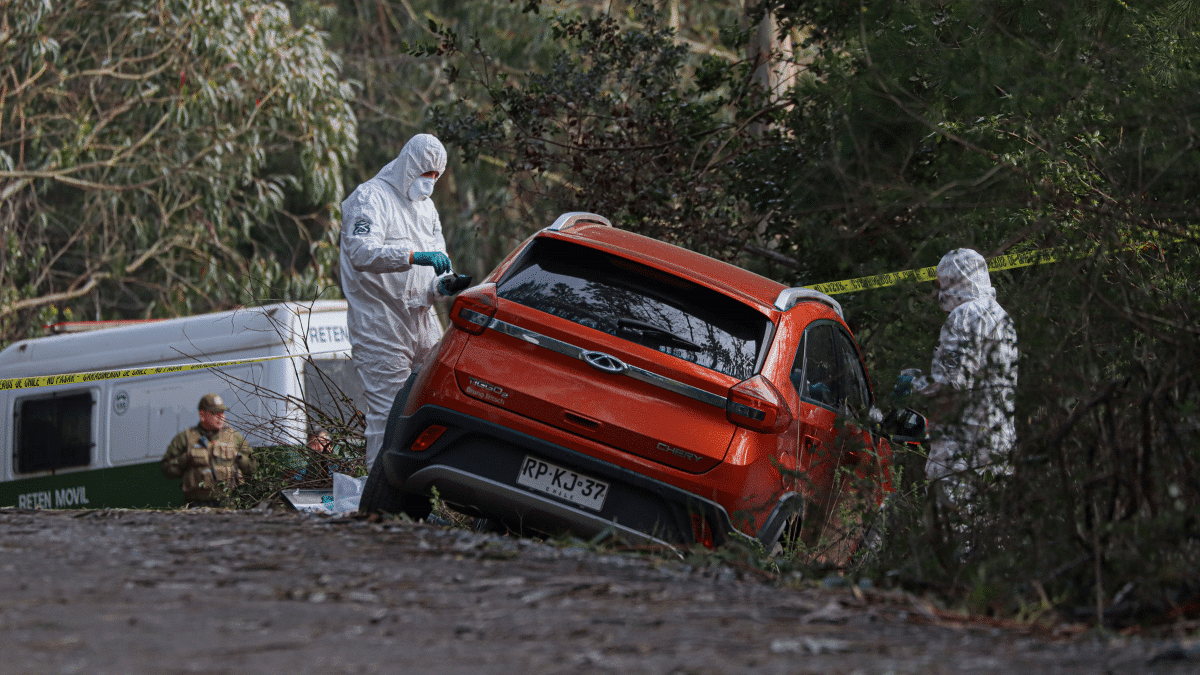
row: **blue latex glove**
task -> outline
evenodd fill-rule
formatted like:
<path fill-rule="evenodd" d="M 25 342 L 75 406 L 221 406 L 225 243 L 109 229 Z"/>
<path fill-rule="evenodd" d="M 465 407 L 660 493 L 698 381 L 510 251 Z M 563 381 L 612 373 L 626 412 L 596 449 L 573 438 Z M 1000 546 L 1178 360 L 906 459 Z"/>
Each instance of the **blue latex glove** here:
<path fill-rule="evenodd" d="M 412 253 L 412 264 L 433 267 L 435 272 L 440 275 L 451 271 L 451 262 L 448 256 L 440 252 L 434 251 L 432 252 L 416 252 Z"/>
<path fill-rule="evenodd" d="M 892 398 L 901 399 L 908 397 L 912 392 L 912 388 L 913 376 L 909 375 L 900 375 L 897 379 L 892 392 Z"/>
<path fill-rule="evenodd" d="M 821 382 L 810 383 L 808 389 L 810 397 L 824 403 L 832 403 L 832 393 L 829 387 L 825 384 Z"/>

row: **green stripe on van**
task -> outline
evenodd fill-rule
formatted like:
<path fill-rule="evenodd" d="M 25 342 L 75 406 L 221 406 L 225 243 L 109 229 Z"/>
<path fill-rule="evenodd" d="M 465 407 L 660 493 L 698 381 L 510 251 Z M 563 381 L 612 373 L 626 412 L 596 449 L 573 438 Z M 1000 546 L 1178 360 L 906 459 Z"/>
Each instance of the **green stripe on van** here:
<path fill-rule="evenodd" d="M 0 483 L 0 507 L 57 509 L 100 508 L 172 508 L 182 506 L 184 502 L 179 479 L 167 479 L 162 476 L 159 460 L 145 463 L 104 469 L 87 469 Z"/>

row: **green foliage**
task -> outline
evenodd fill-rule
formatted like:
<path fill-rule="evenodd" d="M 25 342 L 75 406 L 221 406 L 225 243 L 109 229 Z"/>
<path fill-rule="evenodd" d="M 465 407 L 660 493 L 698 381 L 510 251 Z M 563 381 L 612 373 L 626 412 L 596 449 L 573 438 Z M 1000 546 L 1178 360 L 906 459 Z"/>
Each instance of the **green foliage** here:
<path fill-rule="evenodd" d="M 0 343 L 35 334 L 40 307 L 97 319 L 170 316 L 251 303 L 267 298 L 313 298 L 324 290 L 336 252 L 328 235 L 331 208 L 341 197 L 344 167 L 356 140 L 349 85 L 339 78 L 336 59 L 314 29 L 291 27 L 289 13 L 279 4 L 198 0 L 46 3 L 20 0 L 0 8 L 0 23 L 14 28 L 0 45 L 0 61 L 7 64 L 0 89 L 0 228 L 6 243 L 0 254 Z"/>
<path fill-rule="evenodd" d="M 729 173 L 738 170 L 733 161 L 750 139 L 750 120 L 738 118 L 736 103 L 753 95 L 735 70 L 719 66 L 719 56 L 697 59 L 649 7 L 638 5 L 633 15 L 635 23 L 622 22 L 616 16 L 559 14 L 547 20 L 546 30 L 555 41 L 548 49 L 549 65 L 523 79 L 484 67 L 467 70 L 472 58 L 487 65 L 491 58 L 483 44 L 470 54 L 461 52 L 460 84 L 476 86 L 477 98 L 450 106 L 435 106 L 430 113 L 443 140 L 461 149 L 467 161 L 484 154 L 504 157 L 511 188 L 507 207 L 517 221 L 549 224 L 561 211 L 582 210 L 603 213 L 617 225 L 728 259 L 741 247 L 736 238 L 743 219 L 739 204 L 722 189 Z M 702 88 L 694 86 L 689 74 L 699 64 Z"/>
<path fill-rule="evenodd" d="M 343 191 L 374 175 L 415 132 L 433 131 L 452 149 L 451 163 L 435 194 L 456 268 L 482 276 L 518 241 L 565 210 L 596 210 L 620 226 L 723 258 L 790 284 L 809 284 L 933 265 L 949 248 L 971 246 L 985 255 L 1052 248 L 1076 255 L 1063 262 L 993 274 L 1000 301 L 1015 318 L 1021 352 L 1015 473 L 992 484 L 968 515 L 939 512 L 928 496 L 921 451 L 896 447 L 894 487 L 883 513 L 881 545 L 851 563 L 883 582 L 938 591 L 980 611 L 1027 616 L 1059 615 L 1118 624 L 1185 617 L 1200 564 L 1200 407 L 1196 350 L 1200 152 L 1200 4 L 1189 0 L 865 2 L 779 0 L 755 5 L 750 20 L 713 3 L 686 3 L 683 23 L 642 4 L 607 11 L 597 3 L 293 1 L 291 16 L 277 5 L 186 1 L 52 4 L 19 0 L 0 10 L 10 34 L 0 48 L 0 194 L 0 340 L 12 340 L 59 316 L 148 316 L 191 312 L 269 297 L 317 297 L 329 280 L 336 251 L 335 204 Z M 904 285 L 840 296 L 880 393 L 902 367 L 927 366 L 944 315 L 931 300 L 931 286 Z M 740 50 L 754 47 L 756 16 L 767 11 L 800 47 L 771 57 L 796 71 L 780 88 L 764 89 Z M 805 569 L 839 541 L 819 534 L 772 559 L 751 550 L 727 555 L 763 570 Z M 341 56 L 326 50 L 319 27 Z"/>
<path fill-rule="evenodd" d="M 251 508 L 264 501 L 276 498 L 282 490 L 302 489 L 331 490 L 335 471 L 353 477 L 367 475 L 361 449 L 347 447 L 343 438 L 336 434 L 333 438 L 332 451 L 328 453 L 316 451 L 302 445 L 282 445 L 254 448 L 254 454 L 257 464 L 254 474 L 231 492 L 227 500 L 230 508 Z"/>
<path fill-rule="evenodd" d="M 470 156 L 502 157 L 512 185 L 511 221 L 542 223 L 560 210 L 595 210 L 625 227 L 737 262 L 790 284 L 808 284 L 934 265 L 949 248 L 968 246 L 988 255 L 1053 248 L 1068 254 L 1062 263 L 993 274 L 1000 301 L 1015 318 L 1021 349 L 1016 472 L 993 483 L 968 514 L 941 513 L 928 498 L 921 454 L 903 449 L 882 544 L 866 564 L 882 577 L 955 595 L 993 612 L 1015 612 L 1056 599 L 1060 615 L 1118 622 L 1151 619 L 1153 602 L 1131 599 L 1163 594 L 1173 570 L 1198 568 L 1197 400 L 1193 287 L 1197 274 L 1195 189 L 1199 175 L 1196 3 L 1052 2 L 785 2 L 766 4 L 784 29 L 796 29 L 809 51 L 774 55 L 801 69 L 790 86 L 773 93 L 755 88 L 745 62 L 698 58 L 681 50 L 650 8 L 638 7 L 630 24 L 615 16 L 551 16 L 545 27 L 557 41 L 551 66 L 524 77 L 487 67 L 487 44 L 468 53 L 450 51 L 464 99 L 433 110 L 439 133 Z M 910 285 L 840 296 L 881 391 L 904 366 L 927 366 L 942 320 L 928 286 Z M 743 44 L 745 31 L 732 24 L 723 27 L 730 44 Z"/>
<path fill-rule="evenodd" d="M 497 48 L 492 66 L 502 73 L 537 72 L 542 66 L 541 48 L 548 40 L 537 16 L 525 14 L 517 3 L 349 0 L 330 2 L 299 0 L 291 4 L 294 20 L 326 30 L 332 46 L 341 54 L 342 73 L 355 84 L 354 108 L 358 121 L 357 153 L 343 180 L 346 192 L 375 175 L 381 167 L 397 156 L 404 143 L 415 133 L 436 133 L 436 119 L 427 114 L 432 105 L 453 105 L 465 96 L 455 68 L 447 53 L 463 34 L 470 36 L 466 43 L 486 35 Z M 453 144 L 448 144 L 449 162 L 433 196 L 456 270 L 481 278 L 526 234 L 522 228 L 496 222 L 487 215 L 507 201 L 507 182 L 492 155 L 462 163 Z"/>
<path fill-rule="evenodd" d="M 455 269 L 483 277 L 522 239 L 577 205 L 563 174 L 550 170 L 534 175 L 524 169 L 510 170 L 508 151 L 494 145 L 491 90 L 553 72 L 558 62 L 570 55 L 577 41 L 553 30 L 557 22 L 587 20 L 608 16 L 606 4 L 592 0 L 565 0 L 556 3 L 462 2 L 435 0 L 400 2 L 382 0 L 298 1 L 292 3 L 293 18 L 328 30 L 332 45 L 342 53 L 344 74 L 356 83 L 355 108 L 359 122 L 357 161 L 347 173 L 346 190 L 373 176 L 415 132 L 437 133 L 450 150 L 449 164 L 434 195 Z M 687 47 L 687 69 L 699 60 L 736 61 L 721 40 L 742 35 L 740 30 L 724 30 L 739 16 L 726 5 L 708 2 L 680 3 L 679 14 L 667 20 L 673 32 L 670 48 Z M 636 16 L 615 9 L 610 16 L 624 27 L 637 29 Z M 550 203 L 544 199 L 552 188 L 566 201 Z M 725 79 L 718 68 L 716 80 Z"/>
<path fill-rule="evenodd" d="M 736 186 L 756 211 L 777 210 L 768 228 L 792 244 L 779 250 L 810 263 L 800 281 L 821 281 L 934 264 L 946 249 L 966 245 L 989 254 L 1052 247 L 1094 252 L 1083 259 L 994 275 L 1000 300 L 1016 320 L 1022 354 L 1018 406 L 1017 472 L 989 489 L 966 522 L 932 508 L 921 482 L 904 483 L 893 499 L 889 544 L 880 553 L 878 566 L 911 583 L 957 592 L 977 585 L 986 567 L 989 588 L 1008 588 L 1029 606 L 1042 590 L 1061 601 L 1063 614 L 1119 622 L 1152 620 L 1154 603 L 1129 604 L 1141 591 L 1153 596 L 1158 577 L 1182 565 L 1197 568 L 1195 507 L 1200 496 L 1194 446 L 1196 362 L 1188 347 L 1195 339 L 1185 278 L 1195 276 L 1196 95 L 1194 59 L 1199 55 L 1196 32 L 1166 3 L 1061 3 L 872 3 L 855 16 L 796 14 L 796 21 L 822 20 L 812 78 L 794 90 L 795 105 L 778 132 L 779 144 L 754 160 L 763 170 L 774 166 L 781 177 L 772 187 Z M 940 317 L 914 287 L 843 296 L 880 386 L 902 367 L 927 365 Z"/>

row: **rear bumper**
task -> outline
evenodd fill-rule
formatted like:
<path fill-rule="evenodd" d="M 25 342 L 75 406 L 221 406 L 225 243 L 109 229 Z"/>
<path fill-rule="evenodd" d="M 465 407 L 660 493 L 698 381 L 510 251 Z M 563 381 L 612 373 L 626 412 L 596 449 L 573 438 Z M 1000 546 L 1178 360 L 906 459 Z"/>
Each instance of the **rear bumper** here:
<path fill-rule="evenodd" d="M 510 526 L 530 529 L 552 535 L 568 531 L 583 537 L 592 537 L 608 531 L 634 542 L 682 544 L 694 544 L 693 515 L 704 516 L 718 546 L 732 537 L 745 537 L 734 529 L 725 507 L 687 491 L 531 435 L 440 406 L 427 405 L 398 420 L 399 424 L 381 453 L 389 482 L 407 493 L 431 495 L 435 488 L 441 499 L 463 511 L 498 520 Z M 609 493 L 601 509 L 595 512 L 563 499 L 529 489 L 516 482 L 522 463 L 529 455 L 609 483 Z M 408 450 L 416 437 L 433 423 L 448 428 L 434 444 L 419 453 Z"/>

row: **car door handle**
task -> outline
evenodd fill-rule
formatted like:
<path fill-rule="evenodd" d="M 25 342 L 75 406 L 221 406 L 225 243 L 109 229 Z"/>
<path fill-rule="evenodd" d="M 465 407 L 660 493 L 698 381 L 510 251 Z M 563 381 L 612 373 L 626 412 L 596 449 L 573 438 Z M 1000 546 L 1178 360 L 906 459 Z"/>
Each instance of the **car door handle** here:
<path fill-rule="evenodd" d="M 809 435 L 802 436 L 799 444 L 798 453 L 797 467 L 803 466 L 805 458 L 809 452 L 811 452 L 818 442 L 818 440 L 815 436 Z"/>

